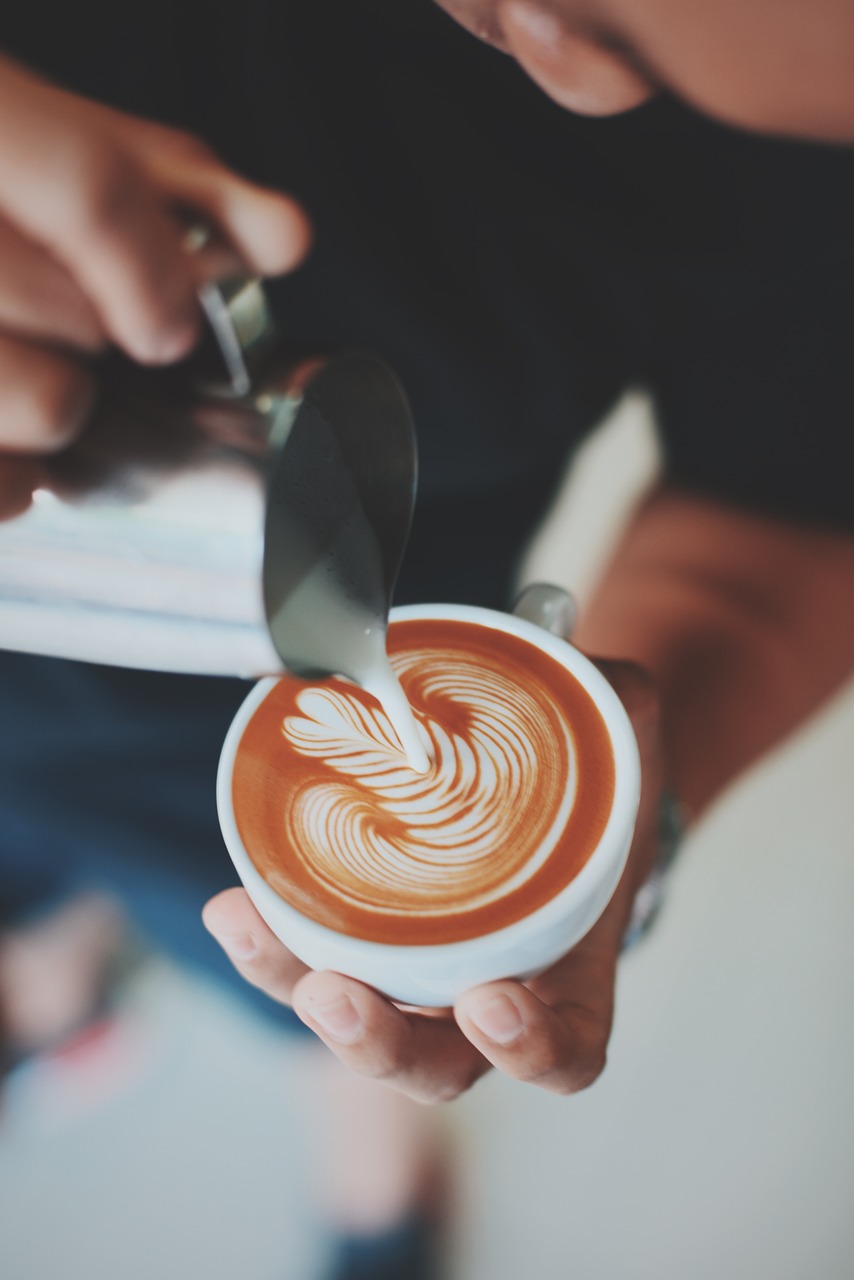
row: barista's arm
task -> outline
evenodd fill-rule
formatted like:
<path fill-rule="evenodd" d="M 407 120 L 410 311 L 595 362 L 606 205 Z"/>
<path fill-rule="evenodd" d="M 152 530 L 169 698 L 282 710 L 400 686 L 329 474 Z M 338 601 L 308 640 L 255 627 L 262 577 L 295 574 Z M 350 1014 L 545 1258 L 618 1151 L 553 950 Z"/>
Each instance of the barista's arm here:
<path fill-rule="evenodd" d="M 683 493 L 662 488 L 638 510 L 573 637 L 588 653 L 632 659 L 651 674 L 659 691 L 668 780 L 692 817 L 697 818 L 733 778 L 788 734 L 841 686 L 854 670 L 854 534 L 828 532 L 752 514 Z"/>
<path fill-rule="evenodd" d="M 193 345 L 200 320 L 196 297 L 196 282 L 242 265 L 260 273 L 275 274 L 294 266 L 306 249 L 308 232 L 304 215 L 288 197 L 255 186 L 231 172 L 195 138 L 127 115 L 54 87 L 0 55 L 0 517 L 25 507 L 38 478 L 37 455 L 61 447 L 84 422 L 96 393 L 89 358 L 111 342 L 142 363 L 166 363 L 184 356 Z M 212 230 L 211 246 L 191 260 L 183 244 L 188 222 L 201 220 Z"/>
<path fill-rule="evenodd" d="M 628 664 L 605 666 L 630 714 L 641 746 L 644 786 L 638 829 L 624 876 L 606 912 L 583 940 L 548 972 L 526 984 L 500 981 L 467 992 L 457 1003 L 453 1020 L 403 1012 L 365 986 L 334 974 L 308 972 L 272 937 L 242 890 L 231 890 L 209 903 L 204 918 L 247 979 L 293 1007 L 347 1065 L 428 1102 L 454 1097 L 492 1066 L 557 1093 L 571 1093 L 592 1082 L 603 1068 L 610 1031 L 617 960 L 635 896 L 657 854 L 657 807 L 664 784 L 670 784 L 692 815 L 699 815 L 730 782 L 838 689 L 854 668 L 854 536 L 817 532 L 731 510 L 692 496 L 662 490 L 649 499 L 633 518 L 573 638 L 590 653 L 637 662 L 649 675 Z"/>

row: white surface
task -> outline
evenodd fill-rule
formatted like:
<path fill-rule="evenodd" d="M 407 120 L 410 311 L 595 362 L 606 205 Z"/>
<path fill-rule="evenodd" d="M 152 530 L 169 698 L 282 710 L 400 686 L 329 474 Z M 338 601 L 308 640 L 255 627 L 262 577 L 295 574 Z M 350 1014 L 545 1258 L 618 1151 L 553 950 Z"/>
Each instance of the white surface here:
<path fill-rule="evenodd" d="M 851 786 L 854 691 L 723 800 L 684 854 L 657 933 L 622 964 L 615 1035 L 606 1075 L 588 1094 L 559 1100 L 493 1077 L 450 1109 L 462 1174 L 454 1280 L 806 1280 L 849 1280 L 854 1256 L 854 1105 L 854 1020 L 851 1016 L 854 957 L 854 790 Z M 131 990 L 131 1024 L 145 1047 L 121 1091 L 93 1101 L 34 1080 L 10 1097 L 0 1131 L 0 1275 L 5 1280 L 188 1280 L 234 1280 L 309 1280 L 322 1248 L 303 1194 L 308 1135 L 303 1127 L 299 1059 L 222 998 L 160 964 L 149 969 Z"/>

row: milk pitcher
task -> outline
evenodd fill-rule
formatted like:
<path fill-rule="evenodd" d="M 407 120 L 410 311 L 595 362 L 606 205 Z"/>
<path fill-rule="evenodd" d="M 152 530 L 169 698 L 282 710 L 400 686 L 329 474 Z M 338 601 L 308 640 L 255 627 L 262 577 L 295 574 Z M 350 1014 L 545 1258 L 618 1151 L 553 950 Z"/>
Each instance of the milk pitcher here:
<path fill-rule="evenodd" d="M 201 297 L 210 330 L 200 352 L 182 366 L 167 370 L 142 369 L 117 356 L 104 363 L 100 406 L 75 445 L 45 462 L 45 480 L 28 512 L 0 523 L 0 648 L 162 671 L 252 677 L 281 670 L 283 646 L 275 625 L 284 598 L 314 567 L 332 526 L 360 496 L 341 479 L 341 448 L 347 465 L 370 477 L 370 510 L 361 510 L 359 527 L 371 542 L 349 547 L 349 564 L 325 566 L 358 608 L 360 630 L 366 616 L 382 625 L 397 564 L 386 548 L 406 541 L 414 496 L 414 437 L 408 402 L 393 372 L 377 356 L 359 351 L 297 358 L 279 342 L 262 281 L 246 279 L 204 288 Z M 322 528 L 312 526 L 312 514 L 323 513 Z M 318 448 L 322 437 L 330 442 L 328 455 Z"/>

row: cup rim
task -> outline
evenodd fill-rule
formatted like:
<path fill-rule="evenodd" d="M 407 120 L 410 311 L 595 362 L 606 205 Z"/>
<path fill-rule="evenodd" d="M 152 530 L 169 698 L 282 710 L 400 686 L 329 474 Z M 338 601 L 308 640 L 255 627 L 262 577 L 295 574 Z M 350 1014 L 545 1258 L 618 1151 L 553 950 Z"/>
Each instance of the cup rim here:
<path fill-rule="evenodd" d="M 641 768 L 637 741 L 627 713 L 612 686 L 589 659 L 565 639 L 515 615 L 475 605 L 430 603 L 394 606 L 388 621 L 434 619 L 470 622 L 518 636 L 556 659 L 591 695 L 605 723 L 615 756 L 614 796 L 608 818 L 596 846 L 577 875 L 548 902 L 507 925 L 475 937 L 436 943 L 386 943 L 339 932 L 302 913 L 274 890 L 257 869 L 239 833 L 233 806 L 231 780 L 235 757 L 248 723 L 269 692 L 287 673 L 264 677 L 253 687 L 236 712 L 222 746 L 217 776 L 217 803 L 223 838 L 239 875 L 263 916 L 266 903 L 276 916 L 292 921 L 295 928 L 332 944 L 391 961 L 425 955 L 434 957 L 451 953 L 463 960 L 467 954 L 477 955 L 485 948 L 523 947 L 527 939 L 543 930 L 553 929 L 593 894 L 603 878 L 612 878 L 615 887 L 623 871 L 631 843 L 625 833 L 633 828 L 640 800 Z M 609 892 L 598 915 L 611 898 Z"/>

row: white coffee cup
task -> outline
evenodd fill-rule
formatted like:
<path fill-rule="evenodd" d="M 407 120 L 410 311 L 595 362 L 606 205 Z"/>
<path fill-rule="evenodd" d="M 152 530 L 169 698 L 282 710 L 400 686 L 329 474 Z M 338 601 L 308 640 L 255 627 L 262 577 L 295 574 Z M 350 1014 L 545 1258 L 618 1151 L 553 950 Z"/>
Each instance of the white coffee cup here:
<path fill-rule="evenodd" d="M 277 682 L 275 677 L 259 682 L 238 710 L 222 748 L 217 783 L 218 810 L 225 842 L 242 883 L 263 919 L 282 943 L 312 969 L 337 971 L 365 982 L 400 1003 L 424 1006 L 450 1006 L 465 989 L 504 977 L 528 978 L 548 967 L 568 951 L 588 932 L 608 903 L 622 874 L 632 839 L 640 795 L 640 762 L 636 741 L 628 716 L 612 688 L 596 667 L 569 642 L 520 617 L 472 606 L 431 604 L 394 608 L 390 620 L 450 619 L 507 632 L 545 652 L 573 675 L 593 700 L 607 729 L 614 757 L 614 792 L 610 813 L 593 852 L 576 876 L 546 904 L 508 925 L 473 938 L 425 945 L 404 945 L 367 940 L 336 931 L 303 914 L 282 898 L 257 870 L 239 834 L 232 801 L 232 775 L 238 746 L 251 718 Z"/>

